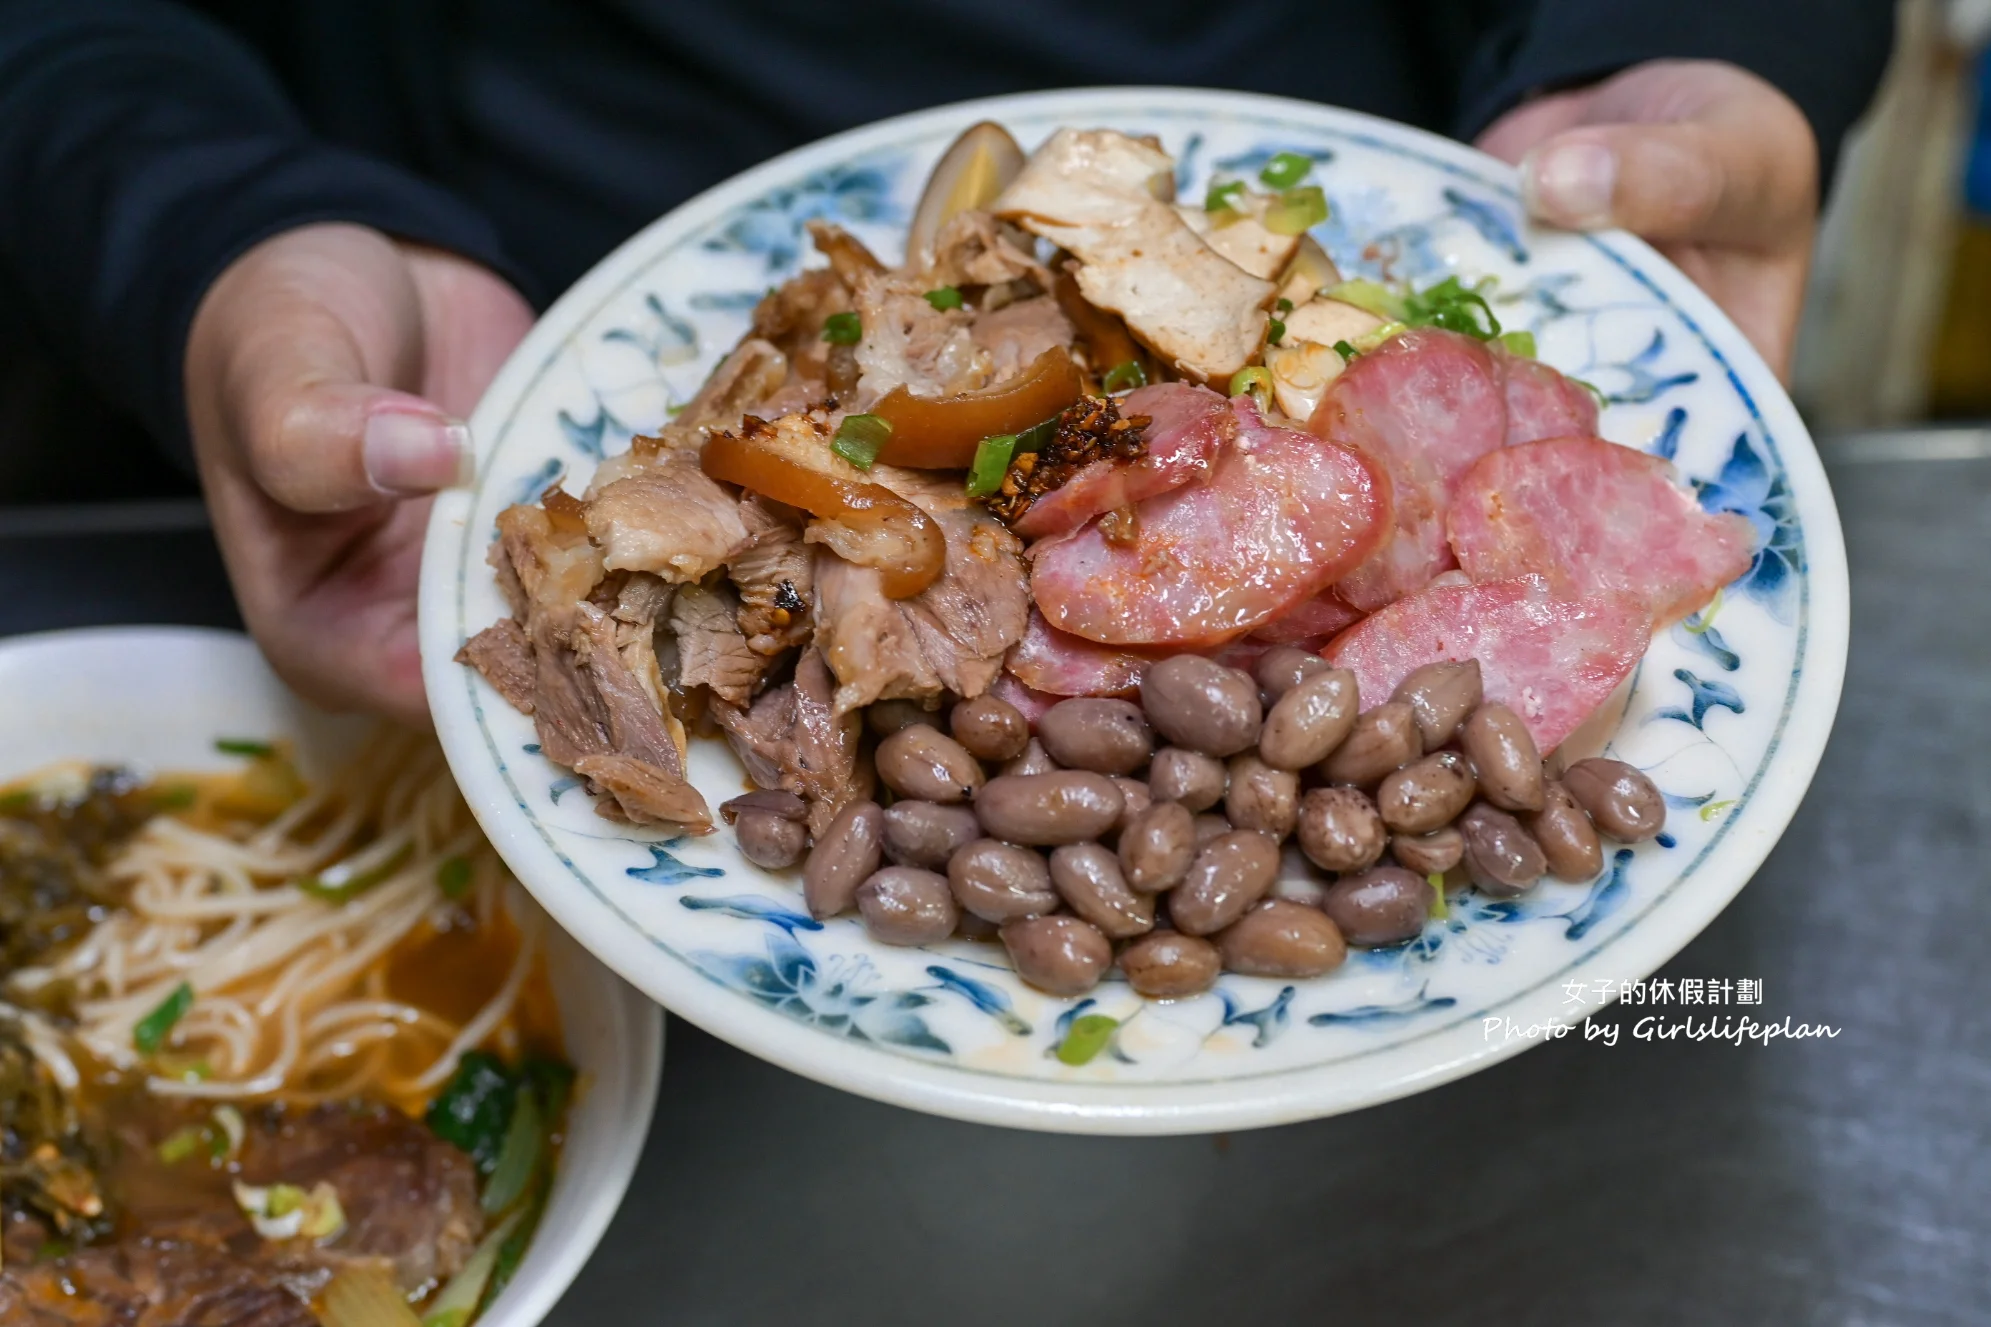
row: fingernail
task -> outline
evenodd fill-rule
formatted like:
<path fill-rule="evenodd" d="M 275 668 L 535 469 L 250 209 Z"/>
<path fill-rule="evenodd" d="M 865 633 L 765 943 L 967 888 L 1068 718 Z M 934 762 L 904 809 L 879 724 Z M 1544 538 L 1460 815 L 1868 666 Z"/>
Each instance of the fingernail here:
<path fill-rule="evenodd" d="M 363 438 L 362 460 L 369 480 L 383 492 L 402 497 L 470 483 L 474 476 L 474 459 L 469 428 L 464 422 L 439 413 L 389 406 L 377 409 L 367 420 Z"/>
<path fill-rule="evenodd" d="M 1557 145 L 1530 153 L 1521 164 L 1525 203 L 1531 213 L 1552 223 L 1580 230 L 1609 226 L 1617 168 L 1615 152 L 1597 143 L 1576 142 Z"/>

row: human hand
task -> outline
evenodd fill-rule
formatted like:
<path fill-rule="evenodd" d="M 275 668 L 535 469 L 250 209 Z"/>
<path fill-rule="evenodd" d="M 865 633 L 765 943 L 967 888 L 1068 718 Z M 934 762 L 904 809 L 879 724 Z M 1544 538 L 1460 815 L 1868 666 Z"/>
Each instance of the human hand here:
<path fill-rule="evenodd" d="M 364 227 L 328 224 L 302 227 L 270 238 L 233 262 L 208 290 L 192 323 L 185 360 L 186 394 L 195 453 L 213 524 L 245 622 L 278 673 L 302 695 L 336 709 L 370 709 L 416 725 L 428 723 L 416 638 L 416 580 L 430 492 L 468 480 L 472 453 L 464 416 L 533 320 L 519 295 L 487 269 L 455 255 L 398 242 Z"/>
<path fill-rule="evenodd" d="M 1801 110 L 1770 83 L 1738 67 L 1714 61 L 1656 61 L 1634 66 L 1589 87 L 1544 96 L 1517 107 L 1490 126 L 1477 141 L 1481 149 L 1520 166 L 1527 209 L 1541 221 L 1574 229 L 1620 226 L 1656 244 L 1729 314 L 1781 379 L 1787 378 L 1815 229 L 1819 186 L 1815 137 Z"/>

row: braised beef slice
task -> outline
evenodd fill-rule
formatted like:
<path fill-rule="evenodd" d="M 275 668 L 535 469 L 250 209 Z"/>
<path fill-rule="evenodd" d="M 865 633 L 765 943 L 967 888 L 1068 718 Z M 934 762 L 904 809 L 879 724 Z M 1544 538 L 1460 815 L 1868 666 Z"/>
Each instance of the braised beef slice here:
<path fill-rule="evenodd" d="M 712 711 L 757 786 L 791 792 L 807 800 L 812 832 L 820 833 L 843 805 L 870 795 L 873 778 L 868 763 L 859 761 L 861 721 L 858 713 L 833 714 L 835 683 L 819 652 L 810 648 L 799 657 L 792 681 L 763 693 L 748 710 L 717 703 Z"/>
<path fill-rule="evenodd" d="M 147 1233 L 35 1265 L 10 1264 L 0 1275 L 0 1323 L 63 1327 L 311 1327 L 317 1320 L 305 1304 L 340 1267 L 358 1263 L 383 1268 L 409 1293 L 438 1285 L 461 1267 L 483 1232 L 473 1164 L 468 1157 L 418 1123 L 384 1106 L 357 1103 L 297 1111 L 250 1111 L 239 1175 L 248 1184 L 286 1183 L 309 1189 L 322 1181 L 336 1189 L 348 1223 L 342 1233 L 324 1243 L 261 1240 L 233 1203 L 225 1174 L 194 1163 L 151 1163 L 159 1133 L 175 1121 L 163 1112 L 152 1116 L 145 1134 L 122 1140 L 149 1173 L 126 1176 L 149 1189 L 142 1218 Z"/>
<path fill-rule="evenodd" d="M 0 1321 L 11 1327 L 317 1327 L 318 1320 L 305 1303 L 266 1267 L 220 1249 L 196 1244 L 140 1239 L 89 1249 L 49 1263 L 6 1269 L 0 1276 Z"/>
<path fill-rule="evenodd" d="M 455 656 L 455 661 L 474 667 L 507 702 L 524 714 L 533 714 L 536 668 L 530 642 L 523 629 L 514 618 L 504 618 L 470 638 Z"/>

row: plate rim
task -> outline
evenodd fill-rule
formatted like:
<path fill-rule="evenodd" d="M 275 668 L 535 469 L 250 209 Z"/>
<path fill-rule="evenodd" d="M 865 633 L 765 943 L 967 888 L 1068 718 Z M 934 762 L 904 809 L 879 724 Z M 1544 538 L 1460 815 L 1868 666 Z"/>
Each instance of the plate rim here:
<path fill-rule="evenodd" d="M 1243 1101 L 1225 1078 L 1206 1083 L 1143 1085 L 1142 1095 L 1168 1099 L 1127 1101 L 1128 1085 L 996 1078 L 828 1037 L 718 987 L 688 964 L 657 956 L 654 941 L 620 923 L 608 906 L 570 888 L 539 889 L 511 853 L 560 867 L 562 856 L 512 822 L 509 807 L 531 817 L 472 740 L 482 708 L 468 671 L 450 661 L 460 641 L 441 604 L 460 565 L 455 534 L 473 507 L 469 490 L 452 490 L 438 498 L 423 546 L 421 612 L 422 668 L 446 754 L 481 825 L 551 916 L 631 984 L 719 1038 L 797 1073 L 874 1099 L 976 1122 L 1068 1132 L 1158 1134 L 1268 1126 L 1382 1103 L 1472 1073 L 1526 1049 L 1534 1040 L 1488 1041 L 1437 1057 L 1409 1046 L 1378 1048 L 1382 1073 L 1349 1086 L 1339 1065 L 1305 1066 L 1257 1076 Z M 1796 646 L 1799 667 L 1787 716 L 1749 796 L 1750 820 L 1709 851 L 1729 876 L 1668 901 L 1594 951 L 1641 979 L 1693 940 L 1753 876 L 1794 815 L 1822 757 L 1842 689 L 1849 628 L 1849 591 L 1842 532 L 1822 463 L 1802 421 L 1760 355 L 1702 291 L 1647 244 L 1619 230 L 1587 237 L 1634 278 L 1672 305 L 1716 353 L 1732 388 L 1756 414 L 1803 514 L 1809 598 Z M 1265 94 L 1164 87 L 1048 90 L 976 99 L 894 116 L 795 148 L 715 185 L 654 220 L 609 254 L 549 308 L 501 370 L 471 419 L 473 436 L 482 438 L 586 323 L 665 244 L 798 174 L 875 151 L 899 135 L 1033 111 L 1104 118 L 1152 112 L 1156 100 L 1231 115 L 1253 112 L 1409 146 L 1490 181 L 1518 202 L 1518 177 L 1511 167 L 1464 144 L 1361 112 Z M 1516 1018 L 1543 1017 L 1555 992 L 1535 988 L 1509 997 L 1501 1008 Z"/>

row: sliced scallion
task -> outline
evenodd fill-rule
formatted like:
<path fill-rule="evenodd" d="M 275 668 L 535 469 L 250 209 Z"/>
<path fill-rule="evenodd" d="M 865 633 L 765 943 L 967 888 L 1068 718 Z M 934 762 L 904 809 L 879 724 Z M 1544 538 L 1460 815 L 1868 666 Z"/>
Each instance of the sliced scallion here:
<path fill-rule="evenodd" d="M 321 1294 L 321 1317 L 326 1327 L 421 1327 L 421 1322 L 387 1273 L 369 1265 L 347 1265 L 327 1282 Z"/>
<path fill-rule="evenodd" d="M 1014 456 L 1018 440 L 1017 435 L 1009 434 L 986 437 L 978 444 L 966 482 L 966 492 L 969 497 L 985 497 L 995 493 L 999 489 Z"/>
<path fill-rule="evenodd" d="M 1275 316 L 1268 321 L 1267 343 L 1276 346 L 1280 344 L 1286 331 L 1286 323 Z"/>
<path fill-rule="evenodd" d="M 1267 187 L 1283 190 L 1299 184 L 1312 170 L 1313 162 L 1311 158 L 1295 152 L 1283 151 L 1273 156 L 1260 171 L 1259 178 Z"/>
<path fill-rule="evenodd" d="M 1234 180 L 1222 183 L 1212 183 L 1207 192 L 1204 204 L 1204 210 L 1211 213 L 1234 210 L 1238 199 L 1243 195 L 1246 185 L 1241 181 Z"/>
<path fill-rule="evenodd" d="M 1230 380 L 1228 394 L 1233 397 L 1250 393 L 1264 410 L 1272 389 L 1272 381 L 1269 372 L 1261 366 L 1250 366 L 1238 371 Z"/>
<path fill-rule="evenodd" d="M 1060 417 L 1055 416 L 1017 434 L 1014 452 L 1018 454 L 1039 451 L 1055 439 Z"/>
<path fill-rule="evenodd" d="M 962 294 L 957 287 L 948 286 L 925 292 L 924 298 L 935 310 L 943 311 L 961 308 L 963 304 Z"/>
<path fill-rule="evenodd" d="M 233 738 L 218 738 L 214 744 L 215 750 L 220 754 L 254 758 L 263 758 L 272 755 L 275 749 L 270 743 L 253 739 Z"/>
<path fill-rule="evenodd" d="M 859 314 L 853 311 L 833 313 L 826 318 L 822 333 L 822 340 L 837 345 L 856 345 L 862 340 L 862 326 Z"/>
<path fill-rule="evenodd" d="M 422 1319 L 422 1327 L 463 1327 L 477 1310 L 496 1265 L 501 1248 L 525 1215 L 521 1212 L 507 1217 L 488 1232 L 461 1267 L 428 1304 Z"/>
<path fill-rule="evenodd" d="M 189 983 L 182 981 L 167 995 L 163 1001 L 134 1026 L 133 1039 L 136 1049 L 147 1054 L 157 1051 L 165 1042 L 171 1030 L 191 1007 L 194 1001 L 194 992 Z"/>
<path fill-rule="evenodd" d="M 160 1161 L 168 1165 L 174 1165 L 190 1157 L 205 1147 L 211 1148 L 211 1130 L 201 1125 L 188 1125 L 174 1131 L 157 1145 L 156 1152 Z"/>
<path fill-rule="evenodd" d="M 350 901 L 391 876 L 407 863 L 413 853 L 412 844 L 403 843 L 375 866 L 365 867 L 357 864 L 358 857 L 335 863 L 315 875 L 301 877 L 295 883 L 300 890 L 325 902 L 338 904 Z"/>
<path fill-rule="evenodd" d="M 1404 321 L 1408 315 L 1403 299 L 1385 286 L 1372 280 L 1358 278 L 1338 283 L 1323 292 L 1328 298 L 1364 309 L 1379 317 L 1395 322 Z"/>
<path fill-rule="evenodd" d="M 472 878 L 472 868 L 468 859 L 461 856 L 452 856 L 439 863 L 436 872 L 437 886 L 447 899 L 460 900 L 467 894 Z"/>
<path fill-rule="evenodd" d="M 1343 358 L 1344 362 L 1350 362 L 1361 353 L 1355 346 L 1345 339 L 1335 341 L 1332 349 Z"/>
<path fill-rule="evenodd" d="M 1432 918 L 1442 920 L 1447 918 L 1449 913 L 1443 874 L 1434 872 L 1427 876 L 1427 880 L 1434 890 L 1434 899 L 1427 914 Z"/>
<path fill-rule="evenodd" d="M 1290 313 L 1295 306 L 1292 300 L 1281 296 L 1275 303 L 1275 311 L 1281 314 Z"/>
<path fill-rule="evenodd" d="M 1465 286 L 1457 276 L 1450 276 L 1426 289 L 1409 294 L 1403 301 L 1405 309 L 1403 320 L 1415 326 L 1433 326 L 1486 340 L 1499 336 L 1502 329 L 1481 289 Z"/>
<path fill-rule="evenodd" d="M 1137 360 L 1128 360 L 1110 369 L 1102 378 L 1102 388 L 1110 394 L 1147 385 L 1147 374 L 1142 364 Z"/>
<path fill-rule="evenodd" d="M 1512 354 L 1524 358 L 1533 359 L 1537 357 L 1537 345 L 1533 332 L 1528 330 L 1510 330 L 1502 333 L 1496 338 L 1502 346 Z"/>
<path fill-rule="evenodd" d="M 494 1167 L 485 1184 L 480 1200 L 487 1215 L 495 1215 L 511 1207 L 525 1191 L 536 1171 L 545 1143 L 544 1129 L 536 1091 L 521 1091 L 517 1095 L 512 1115 Z"/>
<path fill-rule="evenodd" d="M 869 470 L 874 463 L 879 452 L 891 437 L 892 427 L 888 421 L 877 415 L 865 414 L 846 415 L 841 422 L 832 443 L 831 451 L 860 470 Z"/>
<path fill-rule="evenodd" d="M 1056 1056 L 1064 1065 L 1079 1066 L 1088 1063 L 1107 1047 L 1119 1025 L 1116 1019 L 1101 1014 L 1086 1014 L 1074 1020 L 1056 1050 Z"/>
<path fill-rule="evenodd" d="M 1301 235 L 1326 220 L 1329 214 L 1324 192 L 1319 186 L 1301 186 L 1284 190 L 1267 208 L 1261 223 L 1272 233 L 1287 236 Z"/>

